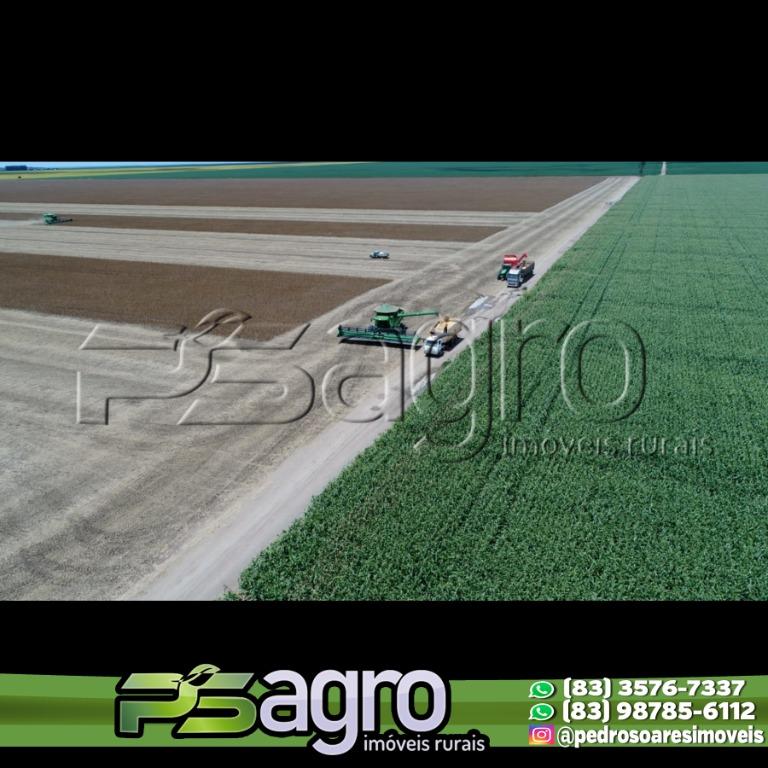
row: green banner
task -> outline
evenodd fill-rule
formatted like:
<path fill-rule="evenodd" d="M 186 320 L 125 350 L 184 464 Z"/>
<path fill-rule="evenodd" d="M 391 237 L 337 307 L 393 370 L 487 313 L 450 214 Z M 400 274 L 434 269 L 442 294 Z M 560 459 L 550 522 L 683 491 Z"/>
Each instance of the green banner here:
<path fill-rule="evenodd" d="M 223 671 L 210 665 L 201 665 L 190 671 L 128 674 L 122 678 L 0 674 L 0 746 L 68 746 L 183 747 L 236 746 L 313 748 L 333 755 L 354 750 L 395 752 L 432 751 L 481 752 L 494 747 L 528 747 L 537 748 L 611 746 L 763 746 L 768 725 L 768 676 L 713 678 L 482 680 L 442 680 L 431 672 L 324 672 L 309 680 L 284 669 L 259 678 L 254 672 Z"/>

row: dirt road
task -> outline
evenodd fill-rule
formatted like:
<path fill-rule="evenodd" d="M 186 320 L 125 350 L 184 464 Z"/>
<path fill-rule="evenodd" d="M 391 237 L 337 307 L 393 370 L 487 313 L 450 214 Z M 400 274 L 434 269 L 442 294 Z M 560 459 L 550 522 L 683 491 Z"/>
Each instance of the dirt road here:
<path fill-rule="evenodd" d="M 379 238 L 403 240 L 448 241 L 477 242 L 497 232 L 497 227 L 434 225 L 329 221 L 315 222 L 311 221 L 291 220 L 212 218 L 129 216 L 121 215 L 111 216 L 80 214 L 60 226 L 68 228 L 86 227 L 93 228 L 131 229 L 202 232 L 215 232 L 249 234 Z M 30 220 L 28 214 L 15 214 L 20 219 Z M 4 223 L 3 217 L 15 215 L 0 213 L 0 225 Z M 35 224 L 41 220 L 31 219 Z"/>
<path fill-rule="evenodd" d="M 122 597 L 130 599 L 193 600 L 218 598 L 226 589 L 237 589 L 239 575 L 255 556 L 306 511 L 311 500 L 390 425 L 389 416 L 396 416 L 403 395 L 406 405 L 423 386 L 428 368 L 420 352 L 416 352 L 409 363 L 413 368 L 402 394 L 397 370 L 388 379 L 389 396 L 367 397 L 343 421 L 337 420 L 275 468 L 264 484 L 241 501 L 228 519 L 220 518 L 215 526 L 199 531 L 194 541 L 178 552 L 164 567 L 133 585 Z M 430 282 L 428 269 L 414 285 L 415 302 L 423 307 L 451 294 L 465 305 L 456 313 L 472 323 L 475 329 L 463 337 L 469 343 L 487 327 L 487 321 L 504 314 L 519 296 L 493 279 L 501 254 L 508 250 L 526 250 L 536 254 L 536 275 L 530 284 L 531 288 L 562 254 L 615 202 L 637 181 L 633 178 L 606 182 L 593 193 L 568 202 L 528 225 L 512 228 L 474 247 L 471 263 L 461 253 L 454 258 L 438 288 Z M 433 361 L 433 369 L 438 371 L 444 361 Z M 378 413 L 382 418 L 370 420 Z"/>
<path fill-rule="evenodd" d="M 76 217 L 87 216 L 132 217 L 148 217 L 172 219 L 239 221 L 267 221 L 299 224 L 308 222 L 352 226 L 364 224 L 409 226 L 470 227 L 486 227 L 505 228 L 529 218 L 534 214 L 516 211 L 475 211 L 434 209 L 426 210 L 379 209 L 364 207 L 352 208 L 253 207 L 211 206 L 133 205 L 84 204 L 47 202 L 36 204 L 0 201 L 0 215 L 34 216 L 39 221 L 44 213 L 52 210 L 61 215 Z M 290 231 L 281 234 L 298 234 Z"/>

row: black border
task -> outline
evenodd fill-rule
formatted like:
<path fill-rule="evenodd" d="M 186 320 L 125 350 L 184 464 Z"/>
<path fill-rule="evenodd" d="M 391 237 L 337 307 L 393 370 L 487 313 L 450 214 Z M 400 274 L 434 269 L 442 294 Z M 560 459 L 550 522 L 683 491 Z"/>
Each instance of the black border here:
<path fill-rule="evenodd" d="M 326 57 L 315 58 L 310 83 L 271 82 L 262 72 L 276 61 L 261 56 L 230 86 L 225 58 L 205 89 L 189 59 L 179 59 L 158 77 L 131 79 L 127 60 L 115 73 L 114 88 L 104 97 L 67 88 L 68 72 L 55 73 L 62 89 L 41 87 L 43 98 L 32 98 L 40 83 L 23 83 L 7 94 L 3 154 L 11 159 L 47 155 L 69 160 L 249 157 L 296 159 L 609 159 L 645 158 L 728 160 L 762 159 L 768 156 L 759 87 L 750 82 L 748 64 L 720 47 L 707 67 L 700 58 L 669 54 L 659 30 L 647 29 L 644 34 L 659 37 L 641 50 L 629 41 L 623 52 L 614 44 L 608 60 L 565 48 L 529 50 L 495 40 L 481 58 L 472 51 L 460 61 L 444 55 L 398 79 L 403 69 L 383 60 L 363 87 L 349 79 L 350 60 L 340 74 Z M 429 669 L 452 679 L 493 678 L 752 675 L 766 673 L 763 603 L 186 603 L 37 603 L 4 603 L 2 673 L 124 675 L 135 670 L 189 669 L 202 662 L 259 673 L 286 667 L 310 675 L 322 669 Z M 534 749 L 537 762 L 556 754 L 592 762 L 601 755 L 615 760 L 615 750 L 560 750 Z M 285 759 L 286 751 L 230 748 L 229 761 Z M 165 749 L 144 748 L 120 753 L 131 763 L 148 755 L 177 759 Z M 79 757 L 114 760 L 118 749 L 74 750 Z M 509 762 L 529 753 L 494 749 L 482 758 Z M 559 69 L 557 76 L 528 79 L 528 71 L 543 64 Z M 212 760 L 207 750 L 186 750 L 183 760 Z M 303 759 L 325 759 L 306 749 Z M 366 755 L 366 762 L 392 757 Z"/>
<path fill-rule="evenodd" d="M 252 671 L 260 675 L 276 669 L 291 669 L 311 675 L 323 669 L 396 670 L 429 669 L 448 679 L 522 679 L 548 677 L 767 675 L 762 627 L 766 604 L 759 602 L 487 602 L 477 603 L 423 602 L 222 602 L 8 602 L 3 605 L 3 658 L 0 673 L 102 675 L 118 677 L 137 671 L 185 670 L 206 662 L 227 670 Z"/>

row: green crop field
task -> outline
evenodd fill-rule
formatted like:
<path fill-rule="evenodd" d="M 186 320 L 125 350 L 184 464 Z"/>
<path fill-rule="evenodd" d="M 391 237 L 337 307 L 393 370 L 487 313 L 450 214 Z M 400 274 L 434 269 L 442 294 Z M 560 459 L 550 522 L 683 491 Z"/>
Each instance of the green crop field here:
<path fill-rule="evenodd" d="M 489 346 L 478 340 L 477 433 L 463 448 L 452 448 L 468 430 L 467 417 L 437 428 L 468 389 L 471 368 L 469 349 L 458 355 L 434 384 L 434 399 L 427 394 L 313 502 L 307 514 L 254 562 L 241 578 L 241 597 L 259 599 L 768 599 L 768 216 L 768 176 L 664 177 L 643 179 L 580 240 L 505 319 L 506 419 L 499 418 L 501 363 L 500 324 L 495 325 L 492 370 L 494 418 L 486 444 L 481 440 L 488 413 Z M 609 422 L 569 410 L 560 391 L 558 345 L 540 338 L 523 348 L 521 420 L 516 420 L 515 324 L 545 319 L 568 328 L 587 320 L 626 323 L 638 332 L 646 354 L 645 389 L 638 408 L 628 417 Z M 622 393 L 624 358 L 616 342 L 600 337 L 585 346 L 582 359 L 584 393 L 593 401 L 608 402 Z M 636 368 L 629 396 L 639 398 Z M 573 374 L 575 358 L 566 356 L 566 372 Z M 431 441 L 412 449 L 429 432 Z"/>
<path fill-rule="evenodd" d="M 310 165 L 281 165 L 238 171 L 217 172 L 213 171 L 185 172 L 176 176 L 187 178 L 375 178 L 400 177 L 557 176 L 588 175 L 601 176 L 636 175 L 640 173 L 640 162 L 434 162 L 360 162 L 362 163 Z M 646 163 L 643 173 L 650 175 L 660 173 L 661 163 Z M 172 174 L 153 175 L 158 178 L 174 178 Z"/>
<path fill-rule="evenodd" d="M 591 176 L 652 175 L 660 173 L 661 162 L 527 162 L 365 162 L 343 163 L 292 163 L 238 167 L 185 168 L 179 169 L 166 168 L 118 170 L 104 169 L 24 173 L 25 178 L 43 177 L 117 179 L 172 179 L 321 178 L 455 177 L 532 176 Z M 12 173 L 0 174 L 0 180 L 5 176 L 15 178 L 17 174 Z"/>
<path fill-rule="evenodd" d="M 667 174 L 676 175 L 717 174 L 768 174 L 768 162 L 668 162 Z"/>

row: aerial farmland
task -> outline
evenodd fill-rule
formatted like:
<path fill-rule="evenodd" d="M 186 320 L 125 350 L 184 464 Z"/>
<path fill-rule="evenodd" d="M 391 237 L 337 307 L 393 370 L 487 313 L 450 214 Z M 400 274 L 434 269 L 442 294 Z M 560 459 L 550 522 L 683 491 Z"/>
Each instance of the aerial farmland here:
<path fill-rule="evenodd" d="M 768 595 L 764 383 L 768 183 L 760 165 L 717 170 L 663 163 L 328 163 L 0 174 L 0 405 L 5 437 L 0 448 L 0 597 L 7 599 L 311 599 L 763 599 Z M 585 343 L 576 363 L 554 351 L 563 338 L 526 343 L 519 383 L 511 366 L 515 330 L 545 320 L 567 332 L 589 321 L 612 322 L 631 329 L 643 354 L 633 409 L 610 420 L 574 413 L 560 384 L 572 366 L 583 372 L 584 403 L 610 402 L 627 387 L 620 350 L 601 334 Z M 424 338 L 437 317 L 461 318 L 464 329 L 455 349 L 434 360 L 419 348 L 339 340 L 339 327 L 365 327 L 382 304 L 405 310 L 412 334 Z M 523 287 L 497 278 L 505 254 L 526 254 L 536 269 Z M 454 406 L 472 401 L 472 416 Z M 515 408 L 501 404 L 515 390 Z M 62 223 L 42 223 L 53 211 Z"/>

